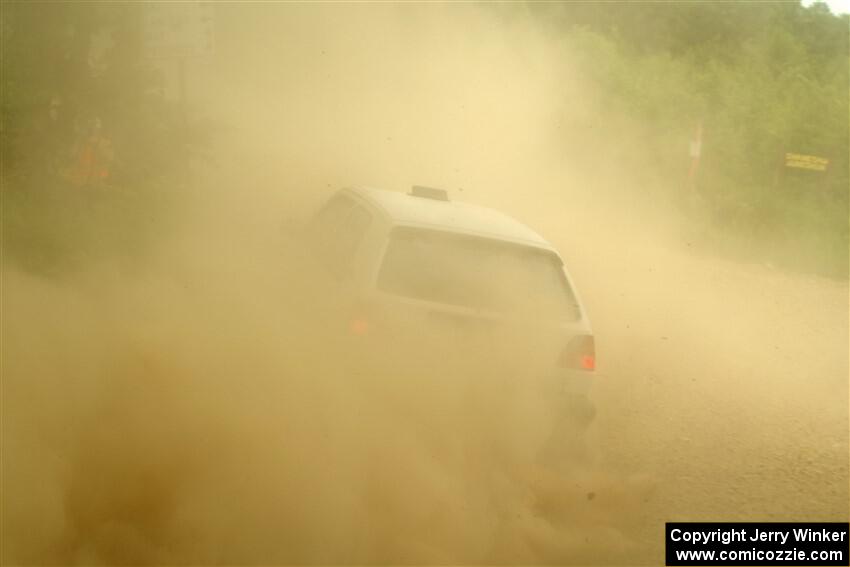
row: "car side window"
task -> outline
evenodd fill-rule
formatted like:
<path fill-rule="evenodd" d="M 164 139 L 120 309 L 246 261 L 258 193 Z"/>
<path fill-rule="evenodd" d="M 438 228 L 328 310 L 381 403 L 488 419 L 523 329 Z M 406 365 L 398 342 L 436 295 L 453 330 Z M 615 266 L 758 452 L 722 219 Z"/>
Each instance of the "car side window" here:
<path fill-rule="evenodd" d="M 346 261 L 350 261 L 355 254 L 371 222 L 371 215 L 359 205 L 355 205 L 350 211 L 346 218 L 339 227 L 338 236 L 338 244 L 339 248 L 337 252 L 339 259 Z"/>
<path fill-rule="evenodd" d="M 344 195 L 338 195 L 330 200 L 320 212 L 313 223 L 312 232 L 315 245 L 322 260 L 333 274 L 341 277 L 347 275 L 351 269 L 351 264 L 358 247 L 370 225 L 371 215 L 351 198 Z"/>
<path fill-rule="evenodd" d="M 352 199 L 343 195 L 337 195 L 328 201 L 319 212 L 311 224 L 310 230 L 311 234 L 318 244 L 325 242 L 331 238 L 333 234 L 355 204 Z"/>

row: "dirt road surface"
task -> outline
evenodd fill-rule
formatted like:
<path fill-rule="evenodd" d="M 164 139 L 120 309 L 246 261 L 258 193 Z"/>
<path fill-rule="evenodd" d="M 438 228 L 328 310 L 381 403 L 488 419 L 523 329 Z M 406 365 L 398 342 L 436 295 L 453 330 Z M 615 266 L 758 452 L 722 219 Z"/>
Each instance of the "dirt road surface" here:
<path fill-rule="evenodd" d="M 631 510 L 641 545 L 640 561 L 663 564 L 663 521 L 847 521 L 848 511 L 848 291 L 846 283 L 806 275 L 782 273 L 767 265 L 738 263 L 699 253 L 685 240 L 664 246 L 641 240 L 611 243 L 603 237 L 574 259 L 577 278 L 592 277 L 592 284 L 582 288 L 590 305 L 599 349 L 599 377 L 596 390 L 599 412 L 596 435 L 602 469 L 642 475 L 644 495 L 641 505 Z"/>
<path fill-rule="evenodd" d="M 169 243 L 168 252 L 142 272 L 124 273 L 114 266 L 56 281 L 7 271 L 4 278 L 4 561 L 60 564 L 280 562 L 662 564 L 664 521 L 846 521 L 848 517 L 848 291 L 846 282 L 778 271 L 768 266 L 736 263 L 699 251 L 685 239 L 614 238 L 601 227 L 565 228 L 559 220 L 538 223 L 564 253 L 593 322 L 598 354 L 597 419 L 590 433 L 591 461 L 564 473 L 531 466 L 523 447 L 539 429 L 536 406 L 527 404 L 522 418 L 509 424 L 500 412 L 480 402 L 473 413 L 452 394 L 455 380 L 414 364 L 420 383 L 414 396 L 389 374 L 391 397 L 375 398 L 342 366 L 335 345 L 315 338 L 332 320 L 316 321 L 316 283 L 295 278 L 292 263 L 276 265 L 261 245 L 268 235 L 204 234 L 193 241 Z"/>

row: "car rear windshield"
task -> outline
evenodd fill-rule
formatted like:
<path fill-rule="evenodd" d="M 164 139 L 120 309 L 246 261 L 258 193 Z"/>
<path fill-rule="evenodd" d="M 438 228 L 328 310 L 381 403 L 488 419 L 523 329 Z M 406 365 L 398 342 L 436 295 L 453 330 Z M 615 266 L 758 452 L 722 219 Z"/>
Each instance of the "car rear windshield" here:
<path fill-rule="evenodd" d="M 411 298 L 501 313 L 541 316 L 557 320 L 576 320 L 580 315 L 575 297 L 564 274 L 561 261 L 554 253 L 537 248 L 496 240 L 425 229 L 397 228 L 392 231 L 376 285 L 384 292 Z"/>

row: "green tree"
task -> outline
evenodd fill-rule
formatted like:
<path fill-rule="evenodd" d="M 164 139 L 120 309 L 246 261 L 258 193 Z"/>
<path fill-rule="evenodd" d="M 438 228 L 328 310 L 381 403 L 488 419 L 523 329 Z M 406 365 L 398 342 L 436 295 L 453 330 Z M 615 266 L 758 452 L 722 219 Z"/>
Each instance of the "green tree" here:
<path fill-rule="evenodd" d="M 161 77 L 142 56 L 141 27 L 143 4 L 53 3 L 3 2 L 0 53 L 2 57 L 2 121 L 0 125 L 0 150 L 2 154 L 3 250 L 32 269 L 51 270 L 90 254 L 138 247 L 145 236 L 144 224 L 172 187 L 174 178 L 184 169 L 199 139 L 181 118 L 177 105 L 161 97 Z"/>
<path fill-rule="evenodd" d="M 850 66 L 850 17 L 833 15 L 823 3 L 805 7 L 797 3 L 672 2 L 668 3 L 579 3 L 533 4 L 528 8 L 554 36 L 563 39 L 572 56 L 576 56 L 605 99 L 606 115 L 597 118 L 614 123 L 626 116 L 640 126 L 640 140 L 633 140 L 630 146 L 666 180 L 670 193 L 681 193 L 683 153 L 698 121 L 704 124 L 703 152 L 698 185 L 708 212 L 723 236 L 743 240 L 759 238 L 774 244 L 758 251 L 772 260 L 783 260 L 783 245 L 797 266 L 847 277 L 848 243 L 848 156 L 850 148 L 848 137 L 848 70 Z M 782 160 L 785 152 L 817 155 L 830 159 L 827 173 L 788 170 Z"/>

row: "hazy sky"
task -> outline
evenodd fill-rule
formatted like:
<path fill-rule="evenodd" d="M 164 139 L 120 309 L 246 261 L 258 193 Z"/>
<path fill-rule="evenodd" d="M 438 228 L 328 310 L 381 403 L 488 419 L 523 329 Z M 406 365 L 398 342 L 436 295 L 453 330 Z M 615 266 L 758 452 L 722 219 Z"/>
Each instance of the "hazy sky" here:
<path fill-rule="evenodd" d="M 850 13 L 850 0 L 822 0 L 828 5 L 831 11 L 835 14 Z M 803 4 L 807 6 L 812 4 L 814 0 L 804 0 Z"/>

